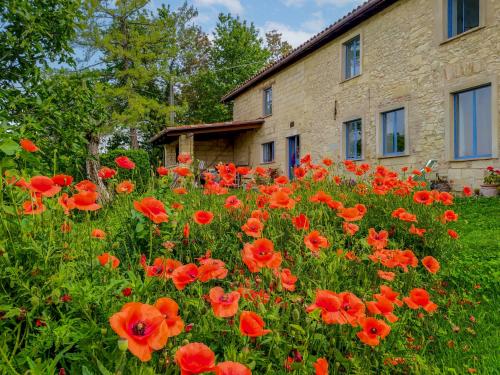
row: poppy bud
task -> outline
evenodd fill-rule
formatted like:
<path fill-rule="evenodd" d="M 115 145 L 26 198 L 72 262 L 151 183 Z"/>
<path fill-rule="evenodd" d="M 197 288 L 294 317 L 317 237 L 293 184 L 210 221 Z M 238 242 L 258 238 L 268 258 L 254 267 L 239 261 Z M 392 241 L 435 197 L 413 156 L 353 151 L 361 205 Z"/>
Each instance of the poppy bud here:
<path fill-rule="evenodd" d="M 105 327 L 101 328 L 101 333 L 103 336 L 107 334 L 107 328 L 103 328 Z"/>
<path fill-rule="evenodd" d="M 66 375 L 66 372 L 64 368 L 60 368 L 58 372 L 58 375 Z"/>
<path fill-rule="evenodd" d="M 188 344 L 189 344 L 189 340 L 185 339 L 181 342 L 181 345 L 184 346 Z"/>
<path fill-rule="evenodd" d="M 128 340 L 124 339 L 119 339 L 118 342 L 118 346 L 119 350 L 123 352 L 127 351 L 128 347 Z"/>
<path fill-rule="evenodd" d="M 300 319 L 300 313 L 297 308 L 292 311 L 292 315 L 293 321 L 299 321 Z"/>
<path fill-rule="evenodd" d="M 186 325 L 185 328 L 185 332 L 187 333 L 191 331 L 194 325 L 193 323 L 190 323 Z"/>

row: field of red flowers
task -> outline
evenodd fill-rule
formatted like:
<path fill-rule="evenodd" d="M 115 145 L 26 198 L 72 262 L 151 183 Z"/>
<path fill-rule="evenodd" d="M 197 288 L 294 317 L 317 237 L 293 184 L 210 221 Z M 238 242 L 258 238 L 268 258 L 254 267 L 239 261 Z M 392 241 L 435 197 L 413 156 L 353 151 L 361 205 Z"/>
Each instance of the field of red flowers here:
<path fill-rule="evenodd" d="M 154 179 L 144 192 L 136 190 L 133 180 L 122 180 L 120 171 L 135 169 L 133 159 L 118 157 L 114 168 L 104 166 L 98 174 L 110 190 L 115 191 L 112 203 L 101 203 L 98 186 L 88 180 L 76 181 L 66 174 L 25 176 L 20 171 L 5 171 L 1 189 L 2 224 L 0 244 L 0 373 L 22 374 L 29 369 L 31 374 L 223 374 L 456 373 L 477 372 L 475 361 L 465 354 L 464 345 L 475 345 L 469 338 L 460 342 L 454 334 L 475 319 L 462 305 L 472 303 L 454 295 L 449 267 L 460 242 L 453 194 L 429 190 L 420 172 L 408 170 L 393 171 L 385 167 L 326 159 L 315 163 L 305 155 L 293 181 L 282 175 L 271 180 L 265 168 L 236 168 L 233 164 L 217 166 L 217 174 L 206 174 L 204 187 L 194 187 L 191 156 L 180 155 L 178 168 L 156 167 Z M 22 152 L 36 158 L 37 147 L 25 139 Z M 244 188 L 233 188 L 236 180 L 244 178 Z"/>

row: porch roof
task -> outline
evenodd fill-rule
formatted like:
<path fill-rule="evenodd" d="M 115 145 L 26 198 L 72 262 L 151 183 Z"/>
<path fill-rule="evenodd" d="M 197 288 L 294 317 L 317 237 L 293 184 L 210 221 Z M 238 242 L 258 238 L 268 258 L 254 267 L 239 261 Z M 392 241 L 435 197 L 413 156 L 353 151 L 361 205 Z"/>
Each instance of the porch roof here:
<path fill-rule="evenodd" d="M 151 138 L 150 138 L 149 142 L 157 145 L 166 143 L 168 138 L 190 133 L 195 134 L 222 133 L 234 132 L 253 129 L 261 127 L 265 120 L 262 118 L 259 119 L 242 121 L 234 121 L 213 123 L 188 125 L 182 126 L 168 127 Z"/>

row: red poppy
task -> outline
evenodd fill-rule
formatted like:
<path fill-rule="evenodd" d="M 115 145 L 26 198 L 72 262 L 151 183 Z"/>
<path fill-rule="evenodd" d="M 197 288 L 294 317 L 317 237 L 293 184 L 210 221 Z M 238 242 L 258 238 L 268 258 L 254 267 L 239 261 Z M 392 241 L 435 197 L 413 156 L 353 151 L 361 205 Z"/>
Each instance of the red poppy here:
<path fill-rule="evenodd" d="M 269 239 L 263 238 L 255 240 L 252 244 L 246 243 L 241 253 L 243 261 L 247 266 L 251 272 L 259 272 L 263 268 L 268 268 L 275 269 L 279 267 L 282 261 L 281 253 L 274 251 L 274 245 Z"/>
<path fill-rule="evenodd" d="M 96 203 L 98 196 L 98 192 L 88 191 L 83 191 L 76 194 L 71 198 L 74 207 L 80 210 L 89 211 L 93 211 L 98 210 L 101 206 Z"/>
<path fill-rule="evenodd" d="M 415 288 L 410 291 L 410 296 L 403 298 L 403 300 L 409 308 L 413 309 L 417 309 L 421 307 L 426 311 L 430 313 L 436 310 L 438 306 L 430 300 L 429 294 L 426 290 L 419 288 Z"/>
<path fill-rule="evenodd" d="M 422 237 L 423 237 L 427 230 L 423 228 L 418 228 L 413 224 L 412 224 L 409 229 L 409 233 L 412 234 Z"/>
<path fill-rule="evenodd" d="M 340 313 L 341 300 L 337 294 L 328 290 L 316 290 L 315 300 L 313 304 L 308 306 L 305 310 L 309 313 L 320 308 L 322 320 L 327 324 L 332 324 L 337 323 L 337 318 Z"/>
<path fill-rule="evenodd" d="M 94 229 L 91 234 L 91 237 L 98 239 L 105 239 L 106 235 L 106 234 L 103 230 L 99 229 Z"/>
<path fill-rule="evenodd" d="M 314 364 L 313 362 L 313 365 L 315 369 L 315 375 L 328 375 L 328 368 L 329 366 L 327 360 L 324 358 L 318 358 Z"/>
<path fill-rule="evenodd" d="M 386 298 L 392 302 L 392 303 L 397 305 L 397 306 L 401 307 L 403 306 L 403 302 L 397 298 L 400 294 L 394 291 L 393 291 L 391 287 L 385 285 L 381 285 L 380 288 L 380 294 L 375 294 L 374 297 L 378 299 L 378 298 L 382 296 Z"/>
<path fill-rule="evenodd" d="M 190 343 L 179 348 L 175 354 L 175 361 L 180 368 L 181 372 L 181 375 L 188 375 L 199 374 L 207 372 L 213 372 L 215 369 L 215 355 L 209 347 L 202 343 L 198 343 Z"/>
<path fill-rule="evenodd" d="M 265 324 L 263 320 L 259 315 L 254 312 L 248 311 L 243 311 L 240 315 L 240 333 L 245 336 L 253 337 L 257 337 L 265 335 L 272 331 L 264 328 Z"/>
<path fill-rule="evenodd" d="M 194 213 L 193 218 L 196 223 L 202 225 L 206 225 L 211 223 L 213 219 L 214 216 L 212 212 L 199 210 Z"/>
<path fill-rule="evenodd" d="M 200 261 L 201 265 L 198 269 L 198 280 L 202 282 L 207 282 L 214 279 L 223 279 L 228 275 L 228 271 L 225 267 L 225 263 L 222 261 L 217 259 L 207 258 L 209 259 L 204 259 Z"/>
<path fill-rule="evenodd" d="M 463 188 L 463 192 L 464 196 L 469 197 L 472 195 L 473 191 L 469 186 L 464 186 Z"/>
<path fill-rule="evenodd" d="M 217 365 L 215 369 L 215 375 L 250 375 L 252 374 L 250 369 L 242 364 L 237 362 L 225 361 L 227 362 L 222 362 L 218 364 Z"/>
<path fill-rule="evenodd" d="M 449 230 L 447 231 L 450 237 L 454 239 L 457 239 L 459 236 L 457 232 L 451 229 L 447 229 Z"/>
<path fill-rule="evenodd" d="M 416 215 L 411 214 L 408 212 L 403 208 L 398 208 L 392 212 L 392 217 L 398 218 L 399 219 L 403 221 L 410 222 L 417 222 L 417 220 Z"/>
<path fill-rule="evenodd" d="M 304 243 L 308 249 L 312 251 L 313 253 L 317 253 L 319 252 L 321 248 L 327 248 L 329 245 L 328 240 L 323 235 L 322 237 L 319 231 L 312 231 L 312 232 L 305 236 L 304 239 Z"/>
<path fill-rule="evenodd" d="M 426 257 L 421 260 L 423 261 L 421 261 L 423 265 L 430 273 L 434 274 L 438 272 L 440 268 L 440 264 L 434 257 L 430 256 L 426 256 Z"/>
<path fill-rule="evenodd" d="M 127 297 L 131 295 L 132 293 L 132 289 L 129 287 L 127 287 L 122 290 L 122 295 L 125 297 Z"/>
<path fill-rule="evenodd" d="M 413 199 L 414 202 L 426 205 L 431 205 L 434 200 L 434 199 L 430 191 L 426 191 L 424 190 L 422 191 L 414 192 Z"/>
<path fill-rule="evenodd" d="M 322 161 L 325 166 L 331 166 L 333 164 L 333 160 L 328 158 L 324 158 Z"/>
<path fill-rule="evenodd" d="M 19 143 L 20 145 L 25 151 L 30 152 L 34 152 L 39 151 L 39 149 L 31 140 L 22 138 Z"/>
<path fill-rule="evenodd" d="M 258 219 L 262 222 L 264 222 L 268 220 L 269 218 L 269 214 L 267 211 L 258 209 L 253 211 L 252 210 L 251 217 L 254 218 Z"/>
<path fill-rule="evenodd" d="M 243 176 L 250 174 L 251 171 L 250 168 L 241 166 L 236 168 L 237 173 Z"/>
<path fill-rule="evenodd" d="M 153 277 L 157 277 L 165 279 L 169 279 L 173 277 L 173 272 L 178 268 L 182 266 L 182 263 L 176 260 L 172 259 L 168 259 L 161 257 L 155 259 L 152 266 L 143 265 L 147 276 Z"/>
<path fill-rule="evenodd" d="M 117 185 L 116 188 L 116 192 L 119 194 L 129 194 L 133 192 L 135 187 L 135 186 L 131 181 L 125 180 Z"/>
<path fill-rule="evenodd" d="M 120 263 L 119 259 L 112 255 L 106 252 L 98 256 L 97 257 L 99 261 L 102 266 L 106 266 L 108 263 L 111 264 L 111 268 L 115 269 L 116 268 L 118 267 Z"/>
<path fill-rule="evenodd" d="M 188 164 L 192 163 L 192 159 L 190 154 L 185 152 L 184 153 L 180 153 L 177 158 L 178 162 L 184 164 Z"/>
<path fill-rule="evenodd" d="M 453 221 L 457 221 L 458 219 L 458 214 L 457 214 L 452 210 L 447 210 L 443 215 L 443 217 L 444 221 L 448 222 Z"/>
<path fill-rule="evenodd" d="M 282 175 L 276 178 L 275 178 L 274 182 L 277 184 L 283 185 L 288 183 L 289 181 L 288 177 Z"/>
<path fill-rule="evenodd" d="M 309 230 L 310 226 L 309 220 L 305 214 L 302 213 L 297 216 L 292 218 L 292 222 L 294 226 L 297 230 Z"/>
<path fill-rule="evenodd" d="M 63 193 L 58 199 L 58 202 L 64 210 L 66 214 L 68 214 L 70 210 L 74 209 L 75 207 L 74 201 L 73 199 L 69 197 L 67 193 Z"/>
<path fill-rule="evenodd" d="M 149 305 L 136 302 L 131 302 L 124 305 L 120 312 L 114 314 L 110 319 L 110 324 L 113 330 L 122 338 L 128 340 L 128 349 L 143 362 L 150 360 L 152 351 L 162 349 L 167 342 L 169 332 L 168 327 L 162 314 L 157 308 Z"/>
<path fill-rule="evenodd" d="M 36 176 L 32 177 L 29 183 L 29 189 L 34 192 L 39 193 L 43 196 L 47 197 L 51 197 L 58 193 L 61 189 L 60 185 L 55 184 L 51 178 L 43 176 Z"/>
<path fill-rule="evenodd" d="M 91 191 L 95 191 L 97 190 L 97 186 L 95 184 L 88 180 L 83 180 L 81 181 L 75 185 L 76 190 L 80 192 Z"/>
<path fill-rule="evenodd" d="M 358 338 L 364 343 L 371 346 L 376 346 L 380 344 L 380 339 L 384 339 L 389 333 L 391 329 L 384 321 L 373 318 L 364 318 L 361 323 L 363 330 L 357 333 Z"/>
<path fill-rule="evenodd" d="M 393 323 L 397 321 L 398 317 L 393 314 L 394 308 L 393 303 L 389 299 L 382 295 L 380 295 L 377 297 L 377 301 L 373 301 L 367 302 L 367 308 L 372 314 L 377 315 L 383 315 L 389 322 Z"/>
<path fill-rule="evenodd" d="M 121 168 L 131 170 L 135 168 L 135 163 L 125 156 L 120 156 L 115 159 L 115 163 Z"/>
<path fill-rule="evenodd" d="M 287 192 L 282 190 L 279 190 L 271 194 L 269 207 L 272 208 L 279 208 L 290 209 L 294 208 L 296 201 L 291 198 Z"/>
<path fill-rule="evenodd" d="M 258 238 L 261 236 L 264 225 L 258 219 L 254 218 L 249 218 L 247 221 L 241 228 L 245 233 L 246 234 L 251 237 Z"/>
<path fill-rule="evenodd" d="M 239 208 L 242 206 L 242 202 L 234 195 L 231 196 L 230 196 L 225 200 L 225 204 L 224 207 L 227 208 L 232 208 L 234 209 Z"/>
<path fill-rule="evenodd" d="M 60 174 L 52 177 L 52 180 L 55 184 L 60 186 L 63 187 L 71 185 L 73 181 L 73 177 L 68 175 Z"/>
<path fill-rule="evenodd" d="M 136 210 L 140 212 L 145 216 L 157 224 L 165 222 L 168 222 L 168 216 L 166 212 L 165 208 L 162 202 L 156 199 L 151 197 L 146 197 L 148 198 L 144 198 L 139 202 L 134 200 L 134 206 Z"/>
<path fill-rule="evenodd" d="M 172 279 L 175 286 L 178 290 L 183 290 L 187 285 L 196 281 L 198 277 L 198 268 L 195 264 L 191 263 L 176 268 L 172 274 Z"/>
<path fill-rule="evenodd" d="M 290 270 L 291 269 L 285 268 L 279 273 L 281 284 L 283 288 L 289 291 L 295 291 L 295 284 L 298 279 L 298 277 L 293 275 Z"/>
<path fill-rule="evenodd" d="M 349 222 L 361 220 L 366 212 L 366 208 L 363 204 L 358 204 L 354 206 L 356 207 L 349 208 L 345 208 L 341 209 L 339 213 L 337 213 L 337 216 L 342 217 L 344 220 Z"/>
<path fill-rule="evenodd" d="M 224 290 L 220 287 L 215 287 L 210 290 L 209 295 L 209 300 L 213 310 L 215 316 L 221 318 L 225 318 L 234 316 L 238 310 L 238 305 L 240 297 L 240 293 L 235 291 L 227 293 L 224 293 Z"/>
<path fill-rule="evenodd" d="M 102 167 L 98 172 L 98 176 L 103 179 L 108 179 L 113 177 L 116 175 L 117 171 L 108 167 Z"/>
<path fill-rule="evenodd" d="M 161 166 L 156 169 L 157 173 L 161 176 L 165 176 L 168 175 L 169 171 L 166 167 Z"/>
<path fill-rule="evenodd" d="M 173 300 L 169 298 L 164 297 L 157 300 L 154 306 L 158 309 L 163 316 L 168 327 L 169 331 L 168 336 L 173 337 L 178 335 L 183 332 L 184 328 L 184 323 L 182 319 L 178 314 L 179 310 L 178 304 Z"/>
<path fill-rule="evenodd" d="M 348 234 L 348 235 L 352 236 L 359 230 L 359 226 L 355 224 L 347 222 L 343 222 L 343 229 L 344 233 Z"/>
<path fill-rule="evenodd" d="M 368 244 L 372 246 L 375 249 L 382 249 L 386 247 L 387 246 L 388 238 L 388 232 L 384 230 L 381 230 L 381 231 L 377 233 L 374 228 L 370 228 L 369 231 L 369 235 L 367 239 Z"/>
<path fill-rule="evenodd" d="M 386 271 L 378 270 L 377 273 L 380 278 L 384 280 L 391 281 L 393 281 L 395 277 L 395 273 L 394 272 L 390 272 Z"/>
<path fill-rule="evenodd" d="M 22 204 L 23 208 L 23 213 L 29 215 L 34 215 L 39 214 L 45 211 L 46 209 L 45 205 L 43 205 L 41 198 L 42 197 L 37 197 L 34 199 L 26 201 Z"/>
<path fill-rule="evenodd" d="M 307 172 L 305 169 L 305 168 L 299 166 L 294 168 L 294 176 L 299 180 L 303 179 L 306 176 Z"/>
<path fill-rule="evenodd" d="M 191 175 L 191 170 L 187 167 L 182 167 L 178 166 L 173 169 L 173 172 L 182 177 L 186 177 L 190 175 Z"/>

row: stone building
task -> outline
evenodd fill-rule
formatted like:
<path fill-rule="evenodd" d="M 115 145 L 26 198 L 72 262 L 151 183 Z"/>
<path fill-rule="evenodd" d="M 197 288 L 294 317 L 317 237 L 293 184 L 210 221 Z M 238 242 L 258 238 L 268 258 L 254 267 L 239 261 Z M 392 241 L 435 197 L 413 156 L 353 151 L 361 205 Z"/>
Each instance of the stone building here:
<path fill-rule="evenodd" d="M 208 165 L 221 161 L 250 166 L 266 165 L 289 175 L 302 154 L 310 153 L 315 162 L 326 156 L 339 160 L 350 159 L 397 168 L 405 166 L 419 169 L 430 159 L 438 160 L 436 172 L 452 182 L 457 190 L 465 184 L 476 186 L 482 181 L 485 167 L 492 165 L 498 167 L 500 108 L 500 0 L 369 0 L 281 59 L 249 79 L 222 98 L 224 102 L 234 101 L 233 122 L 168 128 L 152 139 L 153 143 L 165 145 L 165 164 L 174 164 L 176 152 L 188 151 Z"/>

